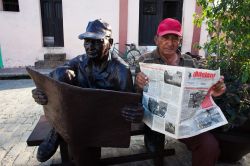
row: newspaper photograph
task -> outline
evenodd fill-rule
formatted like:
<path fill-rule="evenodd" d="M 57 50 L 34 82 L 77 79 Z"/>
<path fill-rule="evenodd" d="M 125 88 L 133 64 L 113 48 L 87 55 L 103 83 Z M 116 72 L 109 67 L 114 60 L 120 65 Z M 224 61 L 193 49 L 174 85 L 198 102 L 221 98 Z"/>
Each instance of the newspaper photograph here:
<path fill-rule="evenodd" d="M 220 108 L 214 102 L 211 95 L 211 87 L 220 79 L 220 70 L 209 70 L 192 68 L 144 63 L 140 63 L 140 69 L 149 78 L 149 83 L 144 86 L 142 103 L 145 110 L 143 122 L 153 130 L 159 132 L 176 139 L 191 137 L 224 125 L 228 123 Z"/>

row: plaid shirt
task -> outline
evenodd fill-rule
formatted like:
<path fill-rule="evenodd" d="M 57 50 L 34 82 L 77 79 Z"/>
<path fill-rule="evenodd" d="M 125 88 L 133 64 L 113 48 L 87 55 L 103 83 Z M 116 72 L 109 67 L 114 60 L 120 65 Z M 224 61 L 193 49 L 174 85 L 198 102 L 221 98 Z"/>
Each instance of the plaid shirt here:
<path fill-rule="evenodd" d="M 161 57 L 160 56 L 157 49 L 149 53 L 145 54 L 140 57 L 138 61 L 140 62 L 147 63 L 164 64 L 165 64 L 165 63 Z M 180 60 L 178 66 L 182 66 L 187 67 L 195 68 L 199 67 L 197 65 L 197 61 L 196 61 L 190 56 L 186 54 L 182 54 L 182 56 L 179 51 L 178 54 L 180 58 Z"/>

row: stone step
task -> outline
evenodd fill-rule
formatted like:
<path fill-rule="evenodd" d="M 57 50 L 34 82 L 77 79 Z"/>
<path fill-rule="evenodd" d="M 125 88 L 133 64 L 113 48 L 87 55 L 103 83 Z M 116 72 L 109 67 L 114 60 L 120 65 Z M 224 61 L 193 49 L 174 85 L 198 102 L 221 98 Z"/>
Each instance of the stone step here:
<path fill-rule="evenodd" d="M 44 55 L 44 60 L 47 61 L 65 61 L 66 59 L 66 53 L 47 53 L 45 54 Z"/>
<path fill-rule="evenodd" d="M 38 69 L 44 69 L 55 68 L 64 64 L 65 62 L 66 64 L 66 60 L 64 61 L 55 61 L 57 60 L 50 61 L 46 60 L 48 61 L 38 60 L 40 61 L 35 62 L 35 68 Z"/>

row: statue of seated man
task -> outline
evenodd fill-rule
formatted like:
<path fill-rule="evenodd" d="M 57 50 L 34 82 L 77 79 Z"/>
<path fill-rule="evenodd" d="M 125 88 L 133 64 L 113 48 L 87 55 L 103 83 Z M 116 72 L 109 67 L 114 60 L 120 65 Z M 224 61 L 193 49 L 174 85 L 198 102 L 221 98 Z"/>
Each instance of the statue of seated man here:
<path fill-rule="evenodd" d="M 80 55 L 74 58 L 62 66 L 57 68 L 49 74 L 51 77 L 59 81 L 65 82 L 69 84 L 85 88 L 103 89 L 127 92 L 134 92 L 132 77 L 130 70 L 126 63 L 119 57 L 110 53 L 110 49 L 113 43 L 111 26 L 101 19 L 97 19 L 88 23 L 85 33 L 79 35 L 79 39 L 84 40 L 84 47 L 87 54 Z M 47 161 L 56 152 L 61 138 L 54 128 L 53 128 L 45 139 L 40 145 L 37 152 L 37 159 L 41 162 Z M 94 148 L 92 147 L 84 150 L 84 159 L 75 159 L 80 163 L 84 163 L 88 165 L 97 165 L 101 155 L 101 147 Z M 140 106 L 133 109 L 126 107 L 121 111 L 122 116 L 128 121 L 133 122 L 141 122 L 143 115 L 143 108 Z M 48 99 L 44 92 L 38 89 L 34 89 L 32 92 L 34 100 L 39 104 L 46 105 L 48 101 Z"/>

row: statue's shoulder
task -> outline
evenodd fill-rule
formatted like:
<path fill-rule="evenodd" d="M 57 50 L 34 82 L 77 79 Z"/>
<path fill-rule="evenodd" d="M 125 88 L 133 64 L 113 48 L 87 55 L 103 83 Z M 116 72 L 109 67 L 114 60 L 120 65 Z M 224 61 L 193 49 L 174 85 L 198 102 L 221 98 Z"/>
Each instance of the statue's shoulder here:
<path fill-rule="evenodd" d="M 128 64 L 120 57 L 116 55 L 111 55 L 111 57 L 110 61 L 113 65 L 124 68 L 128 68 Z"/>
<path fill-rule="evenodd" d="M 123 74 L 123 76 L 127 75 L 130 71 L 129 66 L 121 57 L 114 57 L 110 59 L 109 63 L 108 72 L 111 73 L 117 73 L 117 74 L 122 76 Z"/>

